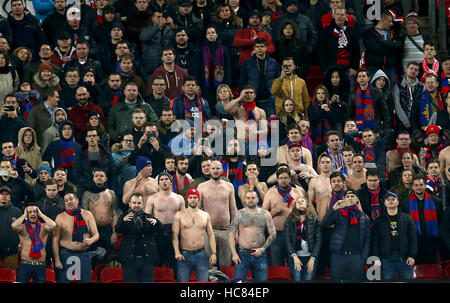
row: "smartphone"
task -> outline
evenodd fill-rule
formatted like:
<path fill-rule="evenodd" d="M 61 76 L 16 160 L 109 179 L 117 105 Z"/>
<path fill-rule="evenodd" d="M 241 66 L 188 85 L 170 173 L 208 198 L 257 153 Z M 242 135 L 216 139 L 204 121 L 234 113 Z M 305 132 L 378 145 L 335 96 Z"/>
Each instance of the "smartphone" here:
<path fill-rule="evenodd" d="M 345 207 L 354 205 L 351 201 L 343 200 L 345 201 L 341 202 L 341 205 Z"/>
<path fill-rule="evenodd" d="M 8 171 L 6 170 L 0 170 L 0 176 L 8 176 Z"/>
<path fill-rule="evenodd" d="M 14 111 L 14 106 L 5 106 L 4 109 L 4 111 Z"/>
<path fill-rule="evenodd" d="M 146 134 L 148 138 L 156 137 L 156 133 L 154 132 L 150 132 Z"/>

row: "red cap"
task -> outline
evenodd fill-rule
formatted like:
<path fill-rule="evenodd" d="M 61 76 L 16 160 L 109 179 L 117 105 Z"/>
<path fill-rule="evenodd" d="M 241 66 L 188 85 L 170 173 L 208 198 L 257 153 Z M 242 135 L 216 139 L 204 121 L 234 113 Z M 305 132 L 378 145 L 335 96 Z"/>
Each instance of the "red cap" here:
<path fill-rule="evenodd" d="M 197 199 L 200 199 L 200 194 L 198 190 L 194 187 L 193 187 L 189 189 L 186 194 L 186 199 L 188 199 L 190 195 L 195 195 L 199 198 Z"/>
<path fill-rule="evenodd" d="M 439 134 L 440 132 L 440 127 L 436 125 L 429 125 L 426 129 L 426 135 L 428 135 L 432 133 L 434 133 Z"/>

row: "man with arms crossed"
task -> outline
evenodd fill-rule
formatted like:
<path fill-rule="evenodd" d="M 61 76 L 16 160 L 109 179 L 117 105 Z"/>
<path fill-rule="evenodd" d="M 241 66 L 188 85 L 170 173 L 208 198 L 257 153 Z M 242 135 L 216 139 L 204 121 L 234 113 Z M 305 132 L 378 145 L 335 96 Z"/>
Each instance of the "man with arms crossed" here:
<path fill-rule="evenodd" d="M 148 198 L 146 207 L 144 212 L 151 215 L 158 219 L 164 225 L 165 232 L 156 236 L 156 241 L 159 258 L 159 266 L 165 264 L 175 270 L 176 269 L 175 258 L 172 243 L 172 225 L 176 212 L 185 210 L 185 203 L 184 199 L 181 195 L 177 194 L 172 191 L 172 176 L 166 172 L 161 172 L 157 178 L 160 191 L 152 195 Z"/>
<path fill-rule="evenodd" d="M 288 256 L 288 252 L 283 233 L 284 231 L 284 224 L 287 217 L 291 212 L 295 204 L 294 202 L 296 198 L 304 196 L 299 189 L 290 185 L 291 175 L 289 168 L 285 167 L 281 167 L 276 171 L 277 179 L 277 184 L 268 191 L 264 199 L 262 208 L 268 211 L 273 219 L 276 230 L 276 239 L 270 249 L 271 253 L 270 257 L 271 265 L 285 265 L 285 260 Z"/>
<path fill-rule="evenodd" d="M 13 222 L 11 225 L 14 231 L 18 233 L 21 250 L 21 263 L 17 275 L 17 282 L 28 283 L 31 277 L 35 283 L 41 283 L 45 282 L 46 274 L 46 252 L 45 245 L 48 235 L 56 226 L 55 222 L 43 214 L 37 206 L 31 205 L 26 207 L 23 215 Z M 39 216 L 43 219 L 44 223 L 39 222 Z"/>
<path fill-rule="evenodd" d="M 223 180 L 221 178 L 223 172 L 222 165 L 219 161 L 212 161 L 210 170 L 211 174 L 211 179 L 199 185 L 197 190 L 201 193 L 200 208 L 207 212 L 210 217 L 212 226 L 216 240 L 219 264 L 220 267 L 229 266 L 231 265 L 231 252 L 228 243 L 228 228 L 233 218 L 237 211 L 234 187 L 231 183 Z M 207 244 L 206 248 L 209 255 L 210 253 L 210 249 Z"/>
<path fill-rule="evenodd" d="M 56 272 L 56 278 L 59 283 L 70 283 L 75 279 L 80 282 L 85 283 L 89 283 L 91 279 L 91 256 L 88 250 L 90 246 L 99 240 L 99 235 L 94 217 L 90 211 L 81 209 L 78 197 L 73 193 L 65 193 L 64 198 L 66 211 L 58 215 L 55 220 L 56 228 L 53 238 L 53 250 Z M 75 264 L 72 260 L 76 260 Z"/>
<path fill-rule="evenodd" d="M 230 227 L 229 236 L 229 243 L 232 253 L 232 259 L 235 265 L 234 279 L 245 279 L 250 268 L 252 269 L 253 277 L 255 281 L 267 281 L 268 273 L 268 262 L 266 252 L 267 249 L 277 237 L 277 232 L 272 218 L 268 211 L 257 207 L 257 204 L 259 199 L 258 194 L 254 191 L 248 191 L 245 196 L 245 207 L 236 214 Z M 238 252 L 236 249 L 235 235 L 237 231 L 239 235 L 238 240 Z M 265 230 L 267 226 L 269 237 L 265 240 Z"/>
<path fill-rule="evenodd" d="M 208 281 L 209 276 L 208 267 L 208 259 L 204 248 L 205 244 L 205 236 L 207 233 L 212 253 L 209 259 L 209 265 L 216 264 L 216 244 L 209 214 L 199 209 L 200 194 L 197 189 L 192 188 L 187 192 L 186 197 L 188 204 L 187 208 L 175 214 L 172 229 L 173 236 L 172 241 L 175 254 L 175 258 L 177 261 L 177 282 L 189 282 L 192 270 L 194 270 L 197 281 Z"/>

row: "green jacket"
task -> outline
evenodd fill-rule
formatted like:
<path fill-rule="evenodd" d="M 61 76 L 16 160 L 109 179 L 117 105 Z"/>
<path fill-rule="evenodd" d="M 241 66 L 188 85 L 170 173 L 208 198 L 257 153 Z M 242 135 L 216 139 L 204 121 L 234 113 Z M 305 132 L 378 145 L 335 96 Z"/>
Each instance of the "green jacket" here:
<path fill-rule="evenodd" d="M 109 113 L 108 118 L 108 122 L 109 132 L 112 140 L 117 141 L 119 135 L 123 132 L 127 130 L 132 130 L 133 126 L 132 119 L 132 113 L 134 109 L 130 109 L 125 103 L 124 98 L 122 95 L 117 104 L 112 107 Z M 142 97 L 139 94 L 137 98 L 137 103 L 135 108 L 139 108 L 143 109 L 146 114 L 147 120 L 149 122 L 157 122 L 158 118 L 155 113 L 152 107 L 144 101 Z"/>

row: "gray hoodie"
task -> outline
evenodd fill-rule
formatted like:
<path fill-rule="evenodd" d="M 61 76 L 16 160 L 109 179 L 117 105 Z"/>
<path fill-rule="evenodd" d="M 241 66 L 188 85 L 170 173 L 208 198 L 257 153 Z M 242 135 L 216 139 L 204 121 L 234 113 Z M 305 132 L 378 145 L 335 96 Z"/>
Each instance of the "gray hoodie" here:
<path fill-rule="evenodd" d="M 48 128 L 45 131 L 42 136 L 42 137 L 43 142 L 41 151 L 43 155 L 47 147 L 50 143 L 54 141 L 59 140 L 59 125 L 55 120 L 55 114 L 59 111 L 63 111 L 65 118 L 64 120 L 67 120 L 67 114 L 66 112 L 63 108 L 59 107 L 55 109 L 51 118 L 52 120 L 52 125 Z"/>
<path fill-rule="evenodd" d="M 386 84 L 384 88 L 383 87 L 383 92 L 386 92 L 390 87 L 390 81 L 386 74 L 380 69 L 373 75 L 373 76 L 370 82 L 371 87 L 374 88 L 375 88 L 375 82 L 378 78 L 383 77 L 386 79 Z"/>

